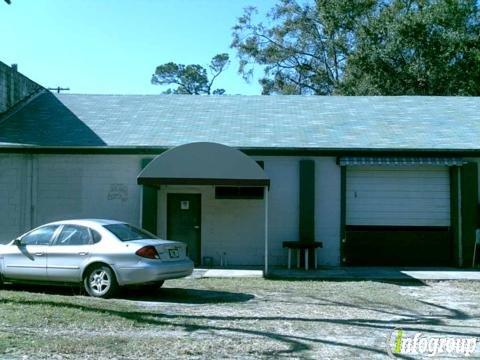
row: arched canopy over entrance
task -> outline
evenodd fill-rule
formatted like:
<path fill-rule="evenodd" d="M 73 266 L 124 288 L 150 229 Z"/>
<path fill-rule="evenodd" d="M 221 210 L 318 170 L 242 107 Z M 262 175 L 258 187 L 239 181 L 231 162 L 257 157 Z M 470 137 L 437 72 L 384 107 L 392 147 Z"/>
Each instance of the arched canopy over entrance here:
<path fill-rule="evenodd" d="M 152 191 L 156 194 L 158 185 L 208 185 L 242 187 L 264 187 L 264 239 L 265 243 L 264 266 L 265 275 L 268 274 L 268 191 L 270 181 L 263 169 L 252 159 L 239 150 L 220 144 L 203 142 L 182 145 L 167 151 L 150 161 L 137 177 L 138 184 L 143 185 L 143 200 L 147 191 Z M 143 202 L 142 209 L 150 207 L 157 208 L 156 196 L 152 203 Z M 155 225 L 156 221 L 156 209 L 154 215 L 148 222 Z M 142 226 L 146 227 L 146 219 L 142 210 Z"/>
<path fill-rule="evenodd" d="M 160 185 L 164 184 L 177 185 L 223 185 L 246 186 L 269 186 L 270 181 L 261 167 L 252 159 L 238 150 L 221 144 L 204 142 L 200 142 L 182 145 L 169 150 L 153 159 L 138 176 L 137 183 L 143 185 Z"/>

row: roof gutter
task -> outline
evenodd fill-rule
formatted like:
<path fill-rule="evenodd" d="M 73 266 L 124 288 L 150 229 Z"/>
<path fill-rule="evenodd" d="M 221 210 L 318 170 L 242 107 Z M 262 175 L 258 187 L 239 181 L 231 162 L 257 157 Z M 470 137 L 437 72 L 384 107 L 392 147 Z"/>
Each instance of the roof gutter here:
<path fill-rule="evenodd" d="M 256 156 L 359 156 L 364 155 L 387 156 L 397 156 L 401 155 L 406 156 L 412 155 L 419 156 L 439 156 L 443 154 L 450 156 L 480 156 L 480 149 L 415 149 L 381 148 L 297 148 L 275 147 L 235 147 L 246 154 Z M 0 153 L 27 153 L 50 154 L 123 154 L 128 155 L 143 154 L 158 155 L 172 148 L 164 146 L 46 146 L 31 144 L 0 144 Z"/>

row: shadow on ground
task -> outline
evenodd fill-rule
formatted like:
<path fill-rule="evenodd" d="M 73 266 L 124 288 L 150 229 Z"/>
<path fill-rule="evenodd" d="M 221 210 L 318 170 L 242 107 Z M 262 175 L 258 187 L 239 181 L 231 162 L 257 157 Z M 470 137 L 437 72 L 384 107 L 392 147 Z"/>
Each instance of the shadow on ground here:
<path fill-rule="evenodd" d="M 428 283 L 425 281 L 409 277 L 401 279 L 377 279 L 347 278 L 338 278 L 326 279 L 317 278 L 304 278 L 306 279 L 298 278 L 286 278 L 278 276 L 269 276 L 268 280 L 281 282 L 282 281 L 297 282 L 304 283 L 309 281 L 312 282 L 336 282 L 340 283 L 345 282 L 370 282 L 383 283 L 391 285 L 404 286 L 428 286 Z"/>
<path fill-rule="evenodd" d="M 406 331 L 420 331 L 431 335 L 436 334 L 458 336 L 480 336 L 478 326 L 451 324 L 450 320 L 473 320 L 477 318 L 464 311 L 423 300 L 419 300 L 425 307 L 421 312 L 411 311 L 399 306 L 390 306 L 385 310 L 385 304 L 371 300 L 366 304 L 356 303 L 353 298 L 349 301 L 337 301 L 319 296 L 311 306 L 337 306 L 344 309 L 349 308 L 355 309 L 364 316 L 353 316 L 347 312 L 342 316 L 337 317 L 327 316 L 309 316 L 305 314 L 294 315 L 282 314 L 267 317 L 261 313 L 252 316 L 237 314 L 232 307 L 232 313 L 228 315 L 174 313 L 165 313 L 158 309 L 144 309 L 120 310 L 112 306 L 112 308 L 98 307 L 97 303 L 87 304 L 77 304 L 65 299 L 54 301 L 43 299 L 0 299 L 0 304 L 9 304 L 51 306 L 59 309 L 66 308 L 75 309 L 93 314 L 109 315 L 130 320 L 137 324 L 162 327 L 169 326 L 188 333 L 203 332 L 215 332 L 229 334 L 233 336 L 251 336 L 274 340 L 286 345 L 286 349 L 281 349 L 262 352 L 262 356 L 280 356 L 295 357 L 302 356 L 312 349 L 314 344 L 338 347 L 352 351 L 366 351 L 373 355 L 386 355 L 385 348 L 314 336 L 303 335 L 301 332 L 288 334 L 272 329 L 271 322 L 277 323 L 296 322 L 321 326 L 334 325 L 350 332 L 354 328 L 370 333 L 374 331 L 389 333 L 398 327 Z M 207 290 L 171 288 L 158 289 L 154 294 L 131 289 L 118 298 L 139 301 L 171 302 L 200 304 L 247 301 L 255 297 L 249 294 Z M 36 287 L 38 292 L 63 295 L 73 294 L 70 288 Z M 377 316 L 365 316 L 366 311 L 377 313 Z M 20 287 L 15 288 L 32 291 L 34 287 Z M 398 354 L 398 358 L 411 359 L 409 356 Z M 251 326 L 252 321 L 256 326 Z"/>
<path fill-rule="evenodd" d="M 255 296 L 247 293 L 182 288 L 170 288 L 128 287 L 122 288 L 114 298 L 136 301 L 145 301 L 163 303 L 198 304 L 238 303 L 252 300 Z M 52 286 L 32 285 L 8 284 L 3 287 L 7 290 L 34 292 L 52 295 L 62 295 L 67 296 L 86 295 L 83 289 L 77 286 Z"/>
<path fill-rule="evenodd" d="M 125 288 L 120 292 L 118 297 L 125 299 L 139 301 L 166 302 L 193 304 L 224 303 L 230 303 L 245 302 L 254 298 L 254 295 L 246 293 L 239 293 L 211 290 L 204 290 L 184 288 L 162 288 L 158 289 L 138 288 Z"/>

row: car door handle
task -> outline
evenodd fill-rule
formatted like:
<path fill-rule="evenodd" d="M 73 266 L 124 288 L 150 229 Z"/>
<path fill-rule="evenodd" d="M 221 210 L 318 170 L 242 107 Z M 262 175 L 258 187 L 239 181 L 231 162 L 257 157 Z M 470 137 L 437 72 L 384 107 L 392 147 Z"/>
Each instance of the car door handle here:
<path fill-rule="evenodd" d="M 88 255 L 88 252 L 79 252 L 78 254 L 82 256 Z"/>
<path fill-rule="evenodd" d="M 43 256 L 44 254 L 45 253 L 38 252 L 33 254 L 36 256 Z"/>

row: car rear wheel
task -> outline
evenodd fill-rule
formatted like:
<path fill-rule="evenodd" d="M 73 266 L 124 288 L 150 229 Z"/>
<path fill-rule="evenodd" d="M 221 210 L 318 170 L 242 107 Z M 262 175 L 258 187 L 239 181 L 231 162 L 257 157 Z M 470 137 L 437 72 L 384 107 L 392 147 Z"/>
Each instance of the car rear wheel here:
<path fill-rule="evenodd" d="M 113 272 L 108 266 L 102 265 L 98 265 L 91 268 L 87 273 L 84 279 L 84 287 L 88 294 L 93 297 L 106 298 L 111 297 L 118 289 L 118 284 L 116 280 L 115 276 Z"/>

